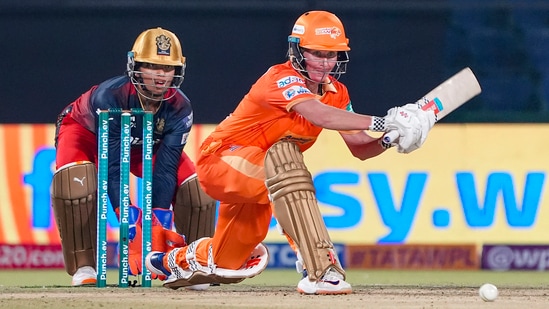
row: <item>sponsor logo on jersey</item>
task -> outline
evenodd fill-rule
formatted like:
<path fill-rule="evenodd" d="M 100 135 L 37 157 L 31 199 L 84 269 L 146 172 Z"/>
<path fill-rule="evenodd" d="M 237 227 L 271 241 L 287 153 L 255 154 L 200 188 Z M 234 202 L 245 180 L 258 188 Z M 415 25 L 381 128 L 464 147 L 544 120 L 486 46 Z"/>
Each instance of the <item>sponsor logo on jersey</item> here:
<path fill-rule="evenodd" d="M 165 119 L 163 118 L 159 118 L 156 123 L 155 132 L 153 133 L 159 134 L 163 134 L 165 123 Z"/>
<path fill-rule="evenodd" d="M 295 85 L 297 86 L 293 86 L 287 89 L 282 93 L 283 95 L 286 100 L 290 100 L 297 96 L 301 94 L 307 93 L 311 93 L 310 90 L 305 87 Z"/>
<path fill-rule="evenodd" d="M 182 136 L 181 144 L 184 145 L 186 144 L 189 136 L 189 133 L 184 133 Z"/>
<path fill-rule="evenodd" d="M 317 139 L 313 137 L 302 136 L 302 137 L 292 135 L 292 133 L 289 133 L 283 137 L 278 140 L 283 141 L 288 141 L 293 142 L 299 145 L 302 145 L 308 143 Z"/>
<path fill-rule="evenodd" d="M 191 112 L 186 118 L 185 122 L 185 126 L 189 128 L 192 126 L 193 122 L 193 113 Z"/>
<path fill-rule="evenodd" d="M 276 83 L 277 83 L 278 88 L 282 88 L 287 86 L 293 83 L 304 83 L 304 81 L 303 79 L 296 76 L 287 76 L 283 78 L 278 80 Z"/>

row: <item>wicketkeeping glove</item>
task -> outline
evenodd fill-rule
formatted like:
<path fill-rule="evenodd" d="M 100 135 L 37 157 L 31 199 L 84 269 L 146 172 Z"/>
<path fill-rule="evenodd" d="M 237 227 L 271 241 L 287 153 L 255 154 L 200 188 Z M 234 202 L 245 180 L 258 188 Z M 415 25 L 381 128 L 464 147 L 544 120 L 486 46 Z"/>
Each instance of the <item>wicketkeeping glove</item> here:
<path fill-rule="evenodd" d="M 152 250 L 155 251 L 167 252 L 174 248 L 185 246 L 186 244 L 184 236 L 172 231 L 173 223 L 173 211 L 165 209 L 153 209 L 151 236 L 152 240 Z M 142 274 L 142 210 L 136 206 L 130 205 L 129 212 L 129 271 L 130 275 L 137 275 Z M 151 279 L 165 280 L 167 277 L 151 273 Z"/>

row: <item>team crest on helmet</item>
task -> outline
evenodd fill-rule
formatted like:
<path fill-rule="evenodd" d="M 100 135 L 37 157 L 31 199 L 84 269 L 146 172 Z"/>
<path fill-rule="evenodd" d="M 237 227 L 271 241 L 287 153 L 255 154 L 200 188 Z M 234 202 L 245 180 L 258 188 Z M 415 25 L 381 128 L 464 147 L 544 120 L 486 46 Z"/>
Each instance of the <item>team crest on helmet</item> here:
<path fill-rule="evenodd" d="M 316 28 L 315 30 L 315 34 L 318 35 L 329 35 L 332 39 L 336 39 L 337 37 L 341 35 L 342 31 L 337 27 L 327 27 L 323 28 Z"/>
<path fill-rule="evenodd" d="M 163 34 L 157 37 L 156 36 L 157 54 L 160 55 L 164 55 L 168 56 L 170 55 L 170 51 L 171 45 L 170 38 Z"/>

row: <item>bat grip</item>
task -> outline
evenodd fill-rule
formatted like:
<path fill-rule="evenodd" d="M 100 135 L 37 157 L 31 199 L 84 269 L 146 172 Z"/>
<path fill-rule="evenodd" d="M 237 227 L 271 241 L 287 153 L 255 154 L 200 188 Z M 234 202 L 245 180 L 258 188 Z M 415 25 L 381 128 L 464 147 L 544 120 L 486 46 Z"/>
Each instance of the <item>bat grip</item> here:
<path fill-rule="evenodd" d="M 393 143 L 399 136 L 399 135 L 398 131 L 394 130 L 393 130 L 386 133 L 383 138 L 383 142 L 389 144 Z"/>

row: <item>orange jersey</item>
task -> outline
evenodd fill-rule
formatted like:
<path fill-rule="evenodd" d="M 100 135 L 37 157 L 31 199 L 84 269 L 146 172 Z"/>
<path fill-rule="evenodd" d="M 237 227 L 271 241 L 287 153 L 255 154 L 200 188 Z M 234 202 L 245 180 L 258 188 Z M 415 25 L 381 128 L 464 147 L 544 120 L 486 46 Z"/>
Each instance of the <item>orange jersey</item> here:
<path fill-rule="evenodd" d="M 325 104 L 341 109 L 352 110 L 347 87 L 330 76 L 331 83 L 323 85 L 324 94 L 320 96 L 312 93 L 307 87 L 303 78 L 297 71 L 293 69 L 289 61 L 285 63 L 272 66 L 264 75 L 260 77 L 241 101 L 233 113 L 219 124 L 208 140 L 219 146 L 239 145 L 256 146 L 266 150 L 276 142 L 282 140 L 290 140 L 294 142 L 304 151 L 313 145 L 323 128 L 314 125 L 297 113 L 291 110 L 293 106 L 303 101 L 316 98 Z"/>

